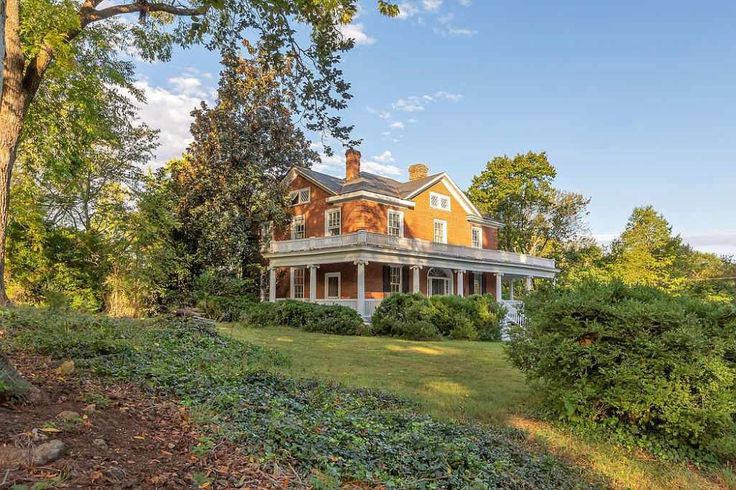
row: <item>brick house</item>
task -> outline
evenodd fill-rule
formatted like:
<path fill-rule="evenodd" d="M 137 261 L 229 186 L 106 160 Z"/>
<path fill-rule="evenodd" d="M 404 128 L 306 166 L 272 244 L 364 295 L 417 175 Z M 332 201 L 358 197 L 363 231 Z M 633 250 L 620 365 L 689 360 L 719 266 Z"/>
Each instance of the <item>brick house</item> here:
<path fill-rule="evenodd" d="M 553 260 L 497 250 L 499 223 L 482 215 L 446 173 L 430 174 L 424 164 L 409 166 L 410 181 L 404 182 L 360 171 L 360 152 L 349 149 L 346 154 L 346 177 L 342 179 L 304 168 L 292 167 L 285 179 L 293 212 L 292 223 L 288 229 L 273 230 L 263 254 L 269 263 L 268 299 L 272 301 L 289 298 L 325 304 L 338 304 L 352 307 L 368 320 L 382 299 L 395 292 L 417 292 L 427 295 L 454 295 L 491 294 L 514 309 L 514 282 L 521 280 L 530 289 L 533 277 L 552 279 L 557 271 Z M 502 298 L 503 282 L 508 283 L 506 297 Z"/>

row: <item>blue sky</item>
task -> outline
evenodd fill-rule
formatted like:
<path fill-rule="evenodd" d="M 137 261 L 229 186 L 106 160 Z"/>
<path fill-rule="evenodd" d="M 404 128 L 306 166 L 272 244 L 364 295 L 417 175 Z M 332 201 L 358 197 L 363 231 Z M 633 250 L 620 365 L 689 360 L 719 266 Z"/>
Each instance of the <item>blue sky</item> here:
<path fill-rule="evenodd" d="M 604 242 L 621 231 L 634 205 L 652 204 L 668 218 L 674 229 L 698 249 L 736 255 L 736 2 L 533 1 L 443 0 L 405 0 L 401 19 L 386 19 L 376 13 L 374 0 L 364 0 L 359 17 L 344 32 L 357 40 L 357 47 L 345 56 L 343 69 L 355 95 L 343 117 L 355 126 L 355 136 L 364 140 L 360 150 L 368 168 L 400 179 L 405 177 L 408 164 L 425 161 L 432 171 L 447 171 L 464 188 L 492 156 L 544 150 L 558 170 L 557 187 L 591 197 L 589 222 L 592 234 Z M 201 99 L 211 100 L 219 69 L 217 56 L 200 49 L 177 52 L 170 64 L 140 65 L 141 85 L 147 92 L 149 104 L 142 109 L 142 117 L 163 131 L 159 161 L 177 155 L 188 143 L 189 110 Z M 319 169 L 340 175 L 343 171 L 342 161 L 327 158 Z"/>

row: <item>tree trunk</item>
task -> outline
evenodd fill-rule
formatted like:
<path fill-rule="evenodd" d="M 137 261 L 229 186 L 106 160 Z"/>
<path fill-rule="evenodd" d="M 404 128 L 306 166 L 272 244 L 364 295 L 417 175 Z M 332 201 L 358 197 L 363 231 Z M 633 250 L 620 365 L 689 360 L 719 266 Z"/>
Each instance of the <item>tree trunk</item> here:
<path fill-rule="evenodd" d="M 20 27 L 19 0 L 5 0 L 4 47 L 2 98 L 0 104 L 0 306 L 8 305 L 8 300 L 5 285 L 5 257 L 11 178 L 25 113 L 30 99 L 38 88 L 38 67 L 45 69 L 49 64 L 44 62 L 46 57 L 42 56 L 41 65 L 34 66 L 33 76 L 24 82 L 24 73 L 25 61 L 21 46 L 19 33 Z"/>
<path fill-rule="evenodd" d="M 6 356 L 0 351 L 0 401 L 15 398 L 21 398 L 26 396 L 32 388 L 32 385 L 26 381 L 23 377 L 19 375 Z"/>

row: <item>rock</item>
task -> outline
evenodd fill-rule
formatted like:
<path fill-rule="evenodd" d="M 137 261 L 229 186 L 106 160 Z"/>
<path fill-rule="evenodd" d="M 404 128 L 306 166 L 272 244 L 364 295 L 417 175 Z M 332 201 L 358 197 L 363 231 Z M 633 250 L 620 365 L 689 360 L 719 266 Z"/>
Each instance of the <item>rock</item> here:
<path fill-rule="evenodd" d="M 115 482 L 121 482 L 125 480 L 127 475 L 124 469 L 118 467 L 111 467 L 104 471 L 105 475 L 111 480 Z"/>
<path fill-rule="evenodd" d="M 33 464 L 42 466 L 57 460 L 65 454 L 66 450 L 65 444 L 59 440 L 53 440 L 42 444 L 32 449 L 31 457 Z"/>
<path fill-rule="evenodd" d="M 62 376 L 68 375 L 74 372 L 75 368 L 75 365 L 73 360 L 68 360 L 64 362 L 56 369 L 56 373 Z"/>
<path fill-rule="evenodd" d="M 45 392 L 38 388 L 34 386 L 30 386 L 29 388 L 23 396 L 24 401 L 30 404 L 35 405 L 39 405 L 43 404 L 48 403 L 48 396 Z"/>
<path fill-rule="evenodd" d="M 82 419 L 79 413 L 72 411 L 61 411 L 56 417 L 56 419 L 65 422 L 76 422 Z"/>
<path fill-rule="evenodd" d="M 93 445 L 100 449 L 104 450 L 108 450 L 108 446 L 105 440 L 101 438 L 98 438 L 93 440 Z"/>
<path fill-rule="evenodd" d="M 85 406 L 82 410 L 82 412 L 88 415 L 91 415 L 96 412 L 96 404 L 92 403 Z"/>

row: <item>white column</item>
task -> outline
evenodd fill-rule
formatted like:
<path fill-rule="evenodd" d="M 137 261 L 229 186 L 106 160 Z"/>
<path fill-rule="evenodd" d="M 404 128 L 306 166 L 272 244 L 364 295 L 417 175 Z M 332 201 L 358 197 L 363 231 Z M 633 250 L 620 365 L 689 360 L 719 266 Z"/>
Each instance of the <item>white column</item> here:
<path fill-rule="evenodd" d="M 464 296 L 464 270 L 457 270 L 457 287 L 456 291 L 458 296 Z"/>
<path fill-rule="evenodd" d="M 295 295 L 295 288 L 294 277 L 295 271 L 294 267 L 289 268 L 290 280 L 290 299 L 294 299 Z"/>
<path fill-rule="evenodd" d="M 365 265 L 368 263 L 364 261 L 356 261 L 357 269 L 357 310 L 359 315 L 365 316 Z"/>
<path fill-rule="evenodd" d="M 497 303 L 502 301 L 502 282 L 503 274 L 497 271 L 496 276 L 496 299 Z"/>
<path fill-rule="evenodd" d="M 413 281 L 412 288 L 413 293 L 420 293 L 420 271 L 421 267 L 417 266 L 412 266 L 411 268 L 413 272 L 413 276 L 412 281 Z"/>
<path fill-rule="evenodd" d="M 312 265 L 309 268 L 310 282 L 309 299 L 311 303 L 316 303 L 317 295 L 317 271 L 320 266 Z"/>
<path fill-rule="evenodd" d="M 531 292 L 533 288 L 533 285 L 532 276 L 527 276 L 525 286 L 526 284 L 526 290 L 527 292 Z"/>
<path fill-rule="evenodd" d="M 514 301 L 514 280 L 511 276 L 511 278 L 509 278 L 509 299 L 512 301 Z"/>
<path fill-rule="evenodd" d="M 273 267 L 269 269 L 269 302 L 276 302 L 276 271 Z"/>

